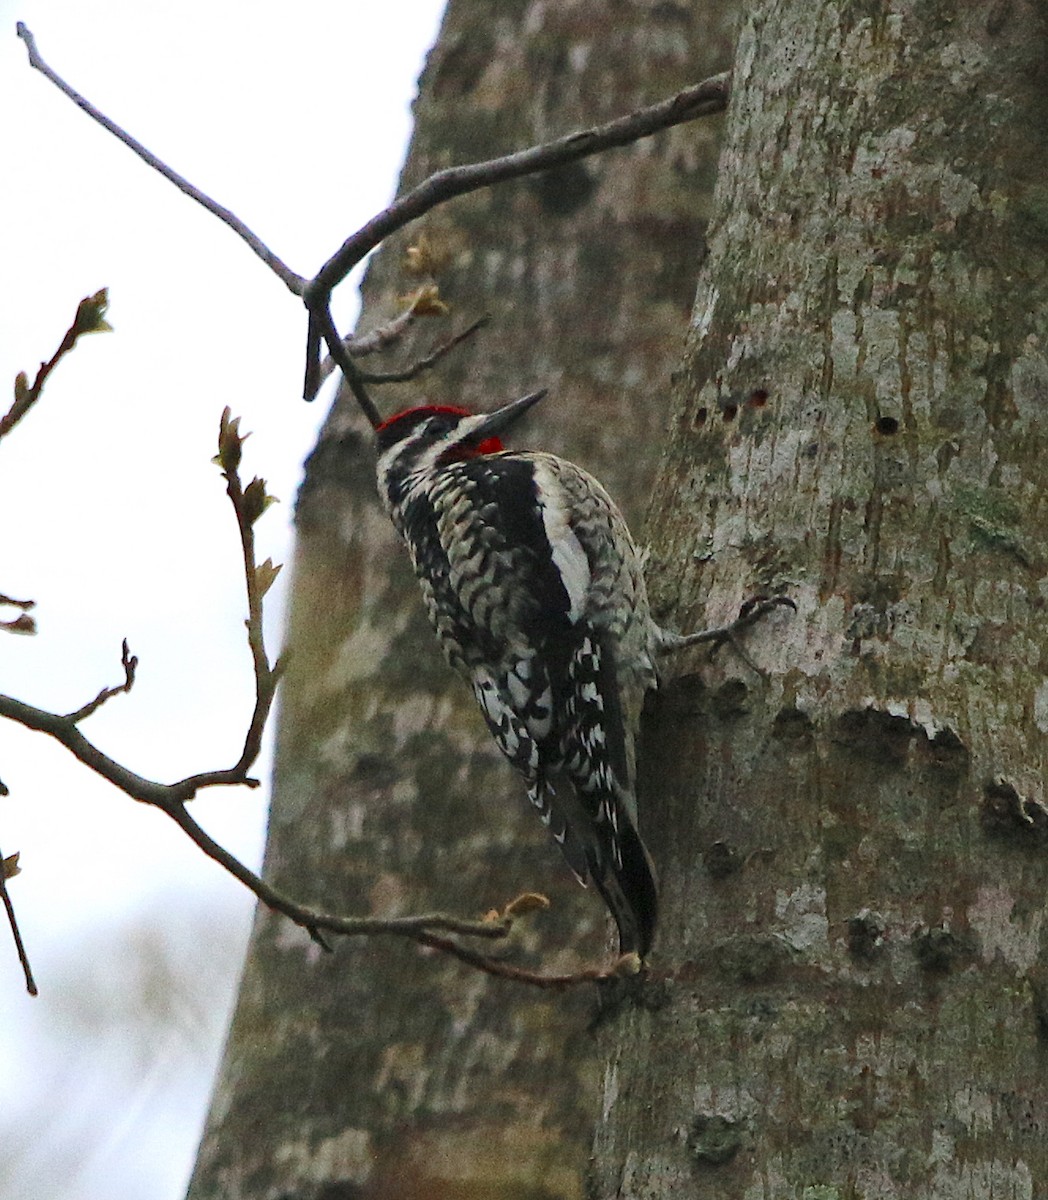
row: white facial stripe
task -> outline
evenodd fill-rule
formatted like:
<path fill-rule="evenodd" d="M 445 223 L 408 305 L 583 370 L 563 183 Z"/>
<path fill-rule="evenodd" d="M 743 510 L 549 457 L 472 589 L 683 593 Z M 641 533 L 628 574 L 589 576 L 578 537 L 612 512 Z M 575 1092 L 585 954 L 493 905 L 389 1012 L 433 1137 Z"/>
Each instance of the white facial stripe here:
<path fill-rule="evenodd" d="M 462 440 L 468 430 L 480 422 L 481 416 L 466 419 L 446 434 L 419 451 L 414 435 L 397 442 L 381 455 L 377 464 L 377 473 L 380 494 L 386 496 L 389 474 L 404 454 L 412 455 L 406 474 L 412 488 L 421 480 L 433 476 L 437 462 L 450 446 Z"/>

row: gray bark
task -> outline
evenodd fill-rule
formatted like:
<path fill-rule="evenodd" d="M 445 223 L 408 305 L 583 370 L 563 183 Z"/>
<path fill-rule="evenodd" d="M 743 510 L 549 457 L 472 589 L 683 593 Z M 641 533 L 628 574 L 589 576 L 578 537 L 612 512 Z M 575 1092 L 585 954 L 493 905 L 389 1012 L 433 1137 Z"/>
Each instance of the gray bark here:
<path fill-rule="evenodd" d="M 764 678 L 724 652 L 713 667 L 677 662 L 648 723 L 642 801 L 663 883 L 662 937 L 640 1000 L 602 1034 L 608 1055 L 592 1192 L 599 1197 L 1024 1198 L 1048 1196 L 1048 936 L 1045 786 L 1048 757 L 1046 474 L 1048 383 L 1046 11 L 1043 4 L 843 3 L 755 3 L 741 33 L 713 226 L 675 409 L 670 453 L 655 489 L 653 595 L 672 625 L 726 617 L 750 591 L 787 588 L 800 611 L 778 614 L 747 640 Z"/>
<path fill-rule="evenodd" d="M 216 1197 L 580 1197 L 599 1086 L 593 1043 L 587 1032 L 593 997 L 536 994 L 392 941 L 343 942 L 327 957 L 282 919 L 262 912 L 257 919 L 237 1008 L 190 1195 L 195 1200 Z M 310 463 L 300 500 L 290 633 L 291 669 L 282 694 L 274 801 L 264 870 L 278 887 L 329 910 L 386 914 L 441 909 L 472 916 L 532 889 L 552 896 L 552 912 L 522 923 L 508 952 L 527 965 L 565 971 L 604 955 L 611 943 L 600 899 L 577 888 L 527 806 L 521 783 L 493 749 L 470 696 L 438 656 L 407 561 L 375 499 L 369 440 L 347 401 L 339 400 Z M 687 126 L 571 169 L 464 198 L 425 221 L 426 239 L 447 260 L 438 278 L 460 324 L 488 310 L 494 326 L 419 384 L 386 390 L 380 398 L 388 413 L 430 398 L 488 408 L 543 384 L 553 393 L 527 431 L 530 443 L 567 454 L 600 475 L 632 515 L 641 512 L 665 418 L 669 376 L 687 324 L 715 170 L 717 121 Z M 401 187 L 444 165 L 489 157 L 621 114 L 721 69 L 731 53 L 726 27 L 713 4 L 701 19 L 691 5 L 601 1 L 578 6 L 453 0 L 422 80 L 414 142 Z M 418 228 L 391 242 L 368 275 L 362 329 L 383 322 L 414 283 L 400 263 Z M 420 321 L 415 339 L 394 356 L 405 361 L 447 332 Z"/>

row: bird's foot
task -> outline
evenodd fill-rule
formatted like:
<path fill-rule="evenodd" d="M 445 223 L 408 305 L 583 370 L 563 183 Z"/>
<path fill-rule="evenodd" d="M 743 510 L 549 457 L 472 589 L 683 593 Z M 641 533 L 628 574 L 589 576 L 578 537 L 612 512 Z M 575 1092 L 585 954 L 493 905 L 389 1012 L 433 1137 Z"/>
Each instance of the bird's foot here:
<path fill-rule="evenodd" d="M 738 617 L 729 624 L 685 635 L 663 631 L 662 649 L 665 653 L 703 644 L 709 645 L 711 659 L 724 644 L 730 644 L 738 656 L 757 674 L 764 675 L 764 671 L 754 663 L 739 641 L 740 634 L 780 606 L 784 606 L 796 611 L 796 604 L 788 596 L 779 595 L 771 597 L 752 597 L 741 606 Z"/>

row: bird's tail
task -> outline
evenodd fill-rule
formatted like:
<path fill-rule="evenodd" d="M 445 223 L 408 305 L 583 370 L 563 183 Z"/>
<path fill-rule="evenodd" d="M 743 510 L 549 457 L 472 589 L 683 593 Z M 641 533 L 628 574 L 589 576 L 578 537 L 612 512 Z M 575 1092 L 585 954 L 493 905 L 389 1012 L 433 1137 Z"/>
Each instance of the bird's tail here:
<path fill-rule="evenodd" d="M 635 951 L 643 960 L 649 952 L 654 938 L 658 915 L 658 890 L 653 863 L 638 832 L 630 823 L 621 821 L 617 836 L 622 862 L 616 862 L 614 856 L 606 856 L 601 868 L 591 869 L 591 876 L 597 889 L 604 899 L 617 925 L 620 954 L 626 954 Z"/>
<path fill-rule="evenodd" d="M 547 778 L 540 775 L 529 783 L 529 797 L 537 809 L 576 878 L 585 886 L 592 882 L 603 898 L 618 927 L 620 954 L 635 952 L 643 959 L 652 947 L 658 916 L 658 891 L 654 865 L 630 815 L 612 799 L 606 812 L 616 811 L 614 825 L 607 815 L 594 820 L 592 799 L 582 797 L 567 779 L 561 777 L 555 785 Z"/>

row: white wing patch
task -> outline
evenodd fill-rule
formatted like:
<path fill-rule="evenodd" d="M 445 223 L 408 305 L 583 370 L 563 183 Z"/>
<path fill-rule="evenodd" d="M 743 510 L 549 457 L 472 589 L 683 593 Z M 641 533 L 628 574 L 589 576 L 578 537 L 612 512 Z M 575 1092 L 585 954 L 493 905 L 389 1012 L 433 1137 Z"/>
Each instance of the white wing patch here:
<path fill-rule="evenodd" d="M 585 610 L 591 582 L 590 566 L 584 548 L 570 525 L 568 518 L 570 507 L 555 476 L 545 463 L 540 460 L 535 463 L 535 484 L 545 531 L 551 550 L 553 561 L 560 575 L 569 600 L 569 616 L 572 622 L 576 622 Z"/>

